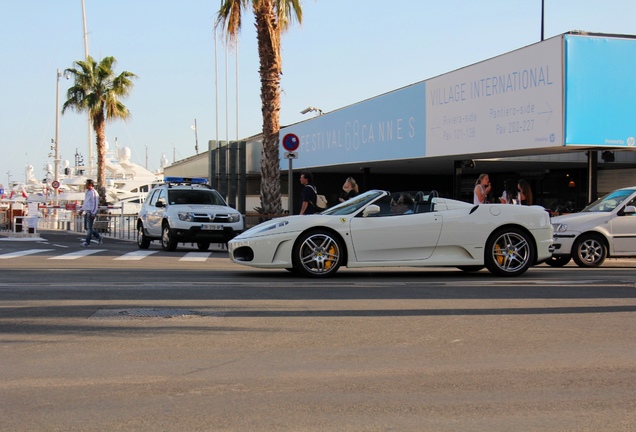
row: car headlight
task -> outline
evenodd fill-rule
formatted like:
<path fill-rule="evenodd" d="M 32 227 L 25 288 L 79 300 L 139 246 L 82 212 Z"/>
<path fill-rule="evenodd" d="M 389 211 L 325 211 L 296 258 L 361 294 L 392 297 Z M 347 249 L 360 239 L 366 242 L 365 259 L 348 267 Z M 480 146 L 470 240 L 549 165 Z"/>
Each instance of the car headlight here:
<path fill-rule="evenodd" d="M 553 224 L 553 228 L 554 232 L 566 232 L 568 228 L 568 225 L 563 223 L 559 223 L 557 224 Z"/>
<path fill-rule="evenodd" d="M 179 212 L 178 214 L 179 220 L 187 222 L 193 222 L 194 218 L 194 216 L 192 213 L 186 212 Z"/>
<path fill-rule="evenodd" d="M 253 235 L 258 234 L 274 229 L 280 228 L 285 226 L 289 223 L 286 219 L 282 221 L 278 221 L 273 223 L 264 223 L 256 226 L 247 231 L 242 235 Z"/>
<path fill-rule="evenodd" d="M 241 217 L 241 215 L 237 213 L 233 214 L 229 214 L 228 217 L 228 221 L 231 223 L 240 221 Z"/>

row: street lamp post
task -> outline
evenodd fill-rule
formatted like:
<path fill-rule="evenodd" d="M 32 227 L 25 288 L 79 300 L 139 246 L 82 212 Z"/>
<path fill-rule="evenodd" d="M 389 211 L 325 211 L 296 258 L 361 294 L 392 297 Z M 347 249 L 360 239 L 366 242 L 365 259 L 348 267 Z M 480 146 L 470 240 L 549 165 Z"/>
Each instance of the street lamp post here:
<path fill-rule="evenodd" d="M 60 78 L 62 74 L 59 69 L 57 69 L 56 78 L 57 78 L 56 95 L 56 115 L 55 136 L 55 140 L 54 144 L 55 148 L 54 171 L 54 177 L 55 183 L 59 185 L 59 165 L 60 161 L 59 144 L 59 115 L 60 111 L 59 107 L 60 103 Z M 58 187 L 54 188 L 55 204 L 57 207 L 58 203 Z"/>
<path fill-rule="evenodd" d="M 197 155 L 198 153 L 198 139 L 197 124 L 196 117 L 194 120 L 194 125 L 190 127 L 194 130 L 195 138 L 195 151 Z"/>

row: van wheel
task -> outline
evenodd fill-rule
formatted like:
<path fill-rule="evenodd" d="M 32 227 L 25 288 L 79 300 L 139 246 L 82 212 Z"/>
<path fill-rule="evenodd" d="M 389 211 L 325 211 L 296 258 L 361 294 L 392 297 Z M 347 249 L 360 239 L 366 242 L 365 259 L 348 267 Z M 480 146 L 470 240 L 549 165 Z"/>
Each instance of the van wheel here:
<path fill-rule="evenodd" d="M 138 225 L 137 234 L 137 243 L 139 248 L 142 249 L 148 249 L 150 245 L 151 241 L 144 233 L 144 229 L 142 224 L 141 223 Z"/>
<path fill-rule="evenodd" d="M 163 250 L 168 251 L 172 251 L 176 250 L 177 246 L 177 241 L 171 233 L 170 227 L 169 227 L 168 223 L 164 223 L 162 227 L 162 236 L 161 241 Z"/>

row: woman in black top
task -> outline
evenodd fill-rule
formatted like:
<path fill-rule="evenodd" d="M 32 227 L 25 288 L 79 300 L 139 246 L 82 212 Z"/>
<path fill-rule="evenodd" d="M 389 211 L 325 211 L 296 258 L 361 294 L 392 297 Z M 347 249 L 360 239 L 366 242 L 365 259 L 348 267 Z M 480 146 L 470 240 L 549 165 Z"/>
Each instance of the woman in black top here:
<path fill-rule="evenodd" d="M 523 179 L 518 181 L 519 200 L 520 204 L 529 206 L 533 205 L 533 197 L 531 188 L 529 182 Z"/>
<path fill-rule="evenodd" d="M 341 193 L 339 198 L 339 202 L 343 202 L 358 195 L 359 191 L 358 186 L 356 182 L 352 177 L 348 177 L 345 182 L 342 188 L 343 192 Z"/>

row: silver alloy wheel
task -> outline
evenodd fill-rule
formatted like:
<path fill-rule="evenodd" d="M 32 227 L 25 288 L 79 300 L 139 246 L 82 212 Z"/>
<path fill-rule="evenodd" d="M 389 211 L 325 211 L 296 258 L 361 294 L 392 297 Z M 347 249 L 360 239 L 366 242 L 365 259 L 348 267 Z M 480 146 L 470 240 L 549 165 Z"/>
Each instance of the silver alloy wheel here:
<path fill-rule="evenodd" d="M 301 238 L 295 250 L 294 256 L 295 266 L 302 274 L 315 277 L 324 277 L 335 273 L 341 265 L 343 258 L 343 251 L 340 243 L 332 234 L 321 231 L 306 234 Z"/>
<path fill-rule="evenodd" d="M 143 227 L 140 223 L 138 226 L 137 235 L 137 243 L 139 248 L 142 249 L 148 249 L 150 244 L 150 240 L 145 236 Z"/>
<path fill-rule="evenodd" d="M 521 230 L 514 228 L 508 228 L 498 232 L 487 242 L 486 265 L 491 272 L 497 274 L 507 276 L 515 276 L 524 273 L 532 264 L 534 257 L 534 247 L 527 235 Z"/>
<path fill-rule="evenodd" d="M 164 223 L 162 230 L 162 236 L 161 240 L 162 244 L 162 248 L 167 251 L 174 251 L 177 245 L 177 241 L 173 237 L 170 232 L 170 228 L 168 224 Z"/>
<path fill-rule="evenodd" d="M 605 245 L 599 237 L 595 235 L 588 235 L 590 236 L 582 237 L 576 241 L 574 246 L 573 257 L 578 266 L 583 267 L 598 267 L 603 263 L 607 255 L 607 250 Z"/>

